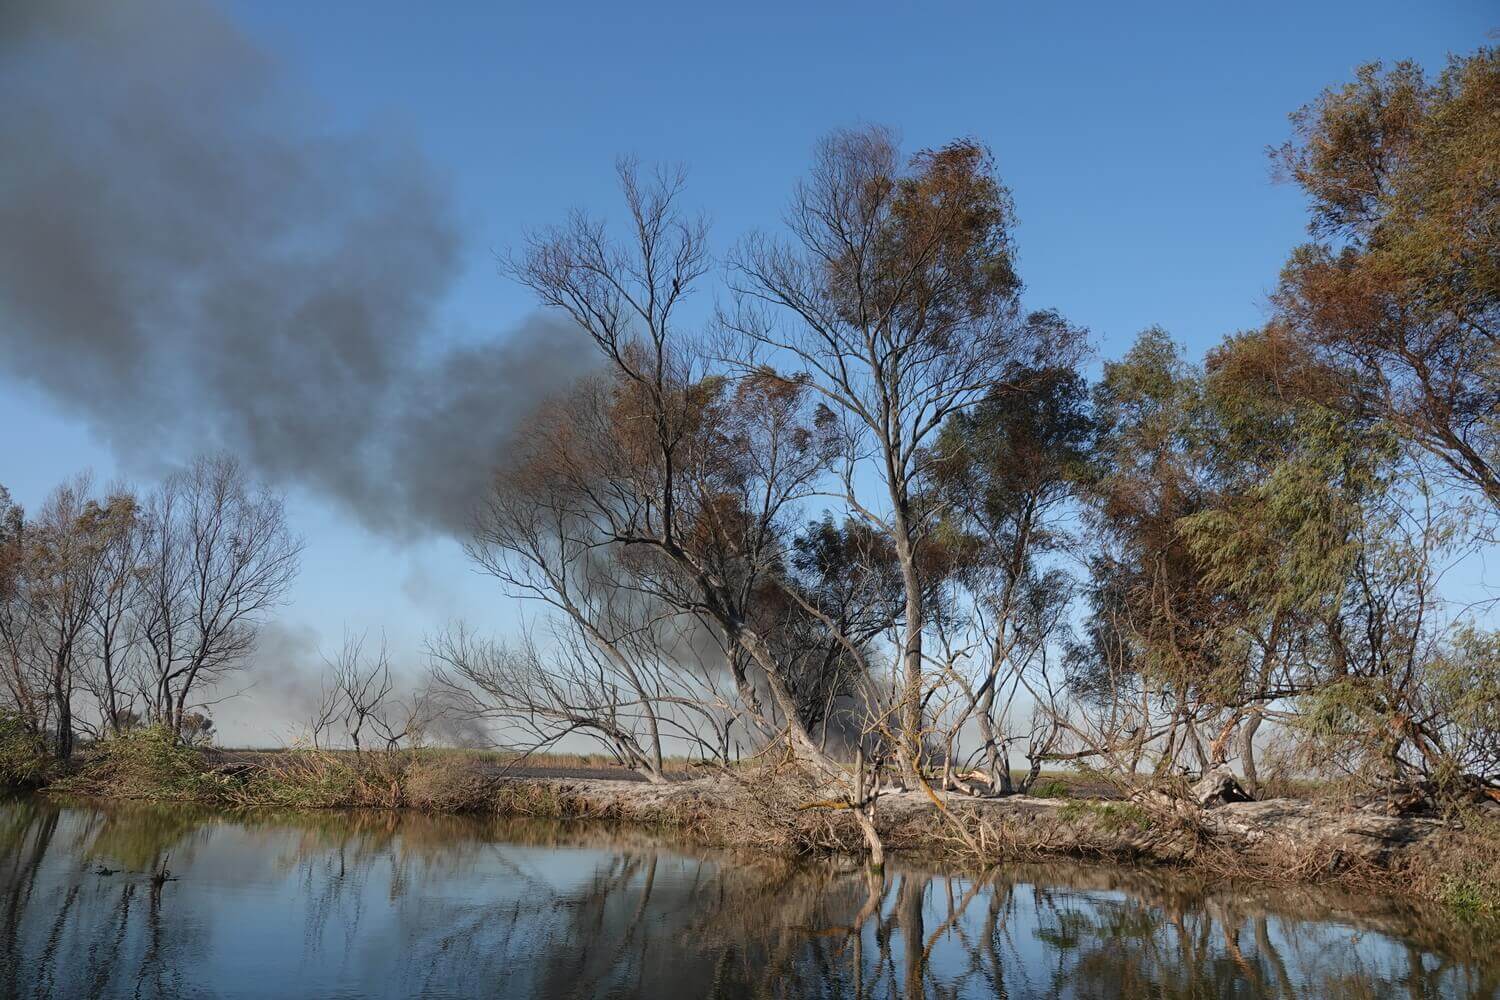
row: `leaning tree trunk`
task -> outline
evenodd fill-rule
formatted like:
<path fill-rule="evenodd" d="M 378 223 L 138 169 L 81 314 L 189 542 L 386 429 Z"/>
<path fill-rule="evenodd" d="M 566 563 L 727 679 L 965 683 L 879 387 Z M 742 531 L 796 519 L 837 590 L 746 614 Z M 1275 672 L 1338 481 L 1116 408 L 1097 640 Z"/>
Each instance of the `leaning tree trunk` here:
<path fill-rule="evenodd" d="M 785 721 L 785 735 L 792 747 L 802 751 L 807 761 L 824 781 L 847 788 L 845 803 L 850 808 L 870 851 L 870 865 L 883 868 L 884 860 L 883 842 L 874 823 L 875 804 L 878 797 L 878 772 L 873 777 L 872 785 L 867 789 L 862 751 L 858 758 L 855 774 L 851 775 L 817 743 L 798 714 L 796 704 L 766 643 L 753 629 L 735 626 L 732 640 L 760 666 L 775 707 L 779 709 Z"/>
<path fill-rule="evenodd" d="M 1260 791 L 1254 742 L 1255 735 L 1263 720 L 1263 714 L 1258 706 L 1251 710 L 1249 716 L 1241 728 L 1239 753 L 1241 760 L 1241 771 L 1249 791 L 1258 795 Z"/>
<path fill-rule="evenodd" d="M 991 782 L 991 791 L 1001 795 L 1008 795 L 1015 792 L 1009 765 L 1008 754 L 1003 754 L 995 734 L 992 716 L 994 697 L 994 685 L 990 685 L 981 696 L 976 718 L 986 756 L 986 766 Z"/>

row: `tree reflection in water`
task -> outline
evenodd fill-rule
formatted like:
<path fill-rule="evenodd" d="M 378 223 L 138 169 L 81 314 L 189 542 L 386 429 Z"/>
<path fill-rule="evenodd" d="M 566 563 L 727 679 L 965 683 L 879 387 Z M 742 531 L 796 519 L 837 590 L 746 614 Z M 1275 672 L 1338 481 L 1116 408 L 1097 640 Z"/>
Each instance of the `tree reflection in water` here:
<path fill-rule="evenodd" d="M 66 806 L 26 797 L 0 803 L 0 993 L 12 996 L 363 996 L 646 997 L 678 996 L 905 997 L 1494 996 L 1500 989 L 1500 960 L 1492 933 L 1388 902 L 1327 891 L 1205 887 L 1164 873 L 1066 864 L 1004 868 L 977 879 L 894 865 L 884 877 L 839 864 L 770 864 L 663 843 L 640 831 L 382 813 L 229 816 L 174 807 Z M 177 882 L 150 878 L 168 857 Z"/>

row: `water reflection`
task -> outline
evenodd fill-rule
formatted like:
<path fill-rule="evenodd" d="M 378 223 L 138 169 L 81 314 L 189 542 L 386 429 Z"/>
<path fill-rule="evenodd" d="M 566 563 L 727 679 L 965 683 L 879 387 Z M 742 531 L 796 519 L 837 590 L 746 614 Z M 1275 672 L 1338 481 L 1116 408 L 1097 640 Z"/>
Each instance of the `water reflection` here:
<path fill-rule="evenodd" d="M 1328 892 L 1211 889 L 1165 874 L 1068 865 L 1009 868 L 978 880 L 895 866 L 883 879 L 833 864 L 763 864 L 666 845 L 639 831 L 375 813 L 232 816 L 174 807 L 68 806 L 27 797 L 0 804 L 0 994 L 33 997 L 110 996 L 909 997 L 1500 996 L 1500 948 L 1481 931 L 1381 901 Z M 151 877 L 165 865 L 178 879 L 164 882 Z"/>

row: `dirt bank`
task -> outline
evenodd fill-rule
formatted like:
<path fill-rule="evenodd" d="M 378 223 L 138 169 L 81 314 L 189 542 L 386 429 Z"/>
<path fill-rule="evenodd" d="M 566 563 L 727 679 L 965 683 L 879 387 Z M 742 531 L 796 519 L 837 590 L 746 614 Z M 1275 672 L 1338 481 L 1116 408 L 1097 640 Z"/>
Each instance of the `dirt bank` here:
<path fill-rule="evenodd" d="M 1225 804 L 1186 812 L 1151 809 L 1135 803 L 1091 799 L 1012 797 L 993 799 L 947 797 L 941 809 L 923 791 L 890 792 L 879 799 L 877 823 L 893 850 L 946 851 L 963 843 L 960 827 L 999 856 L 1079 855 L 1120 857 L 1179 864 L 1213 852 L 1282 867 L 1316 849 L 1331 866 L 1396 867 L 1407 859 L 1440 849 L 1453 832 L 1444 821 L 1421 817 L 1396 817 L 1319 802 L 1287 799 Z M 712 834 L 725 826 L 724 817 L 770 811 L 780 823 L 791 818 L 734 781 L 712 776 L 657 786 L 636 781 L 528 776 L 506 778 L 496 798 L 505 807 L 603 817 L 650 825 L 684 826 Z M 838 812 L 801 813 L 808 824 L 838 825 Z"/>

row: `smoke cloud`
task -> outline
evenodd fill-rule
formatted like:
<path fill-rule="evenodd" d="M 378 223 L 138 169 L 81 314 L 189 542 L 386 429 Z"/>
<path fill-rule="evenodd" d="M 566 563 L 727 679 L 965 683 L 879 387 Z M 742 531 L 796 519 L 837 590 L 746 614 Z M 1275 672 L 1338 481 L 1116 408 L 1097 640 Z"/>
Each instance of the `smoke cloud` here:
<path fill-rule="evenodd" d="M 32 381 L 66 410 L 87 420 L 129 467 L 208 448 L 230 449 L 270 481 L 308 488 L 343 505 L 373 529 L 400 537 L 459 532 L 518 421 L 579 373 L 581 335 L 561 322 L 538 318 L 491 342 L 446 347 L 434 341 L 435 312 L 466 260 L 462 230 L 447 186 L 418 152 L 387 134 L 330 132 L 270 55 L 202 0 L 18 0 L 0 6 L 0 289 L 0 373 Z"/>

